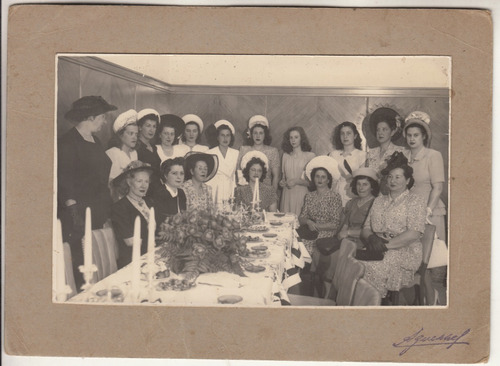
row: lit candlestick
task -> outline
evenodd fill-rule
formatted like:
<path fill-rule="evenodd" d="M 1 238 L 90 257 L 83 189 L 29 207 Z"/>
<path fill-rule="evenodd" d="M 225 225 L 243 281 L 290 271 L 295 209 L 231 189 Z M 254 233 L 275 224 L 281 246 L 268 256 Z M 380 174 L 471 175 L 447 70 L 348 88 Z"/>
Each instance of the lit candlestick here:
<path fill-rule="evenodd" d="M 259 179 L 257 179 L 255 183 L 256 183 L 256 202 L 258 208 L 260 205 L 260 198 L 259 183 Z"/>
<path fill-rule="evenodd" d="M 85 224 L 84 241 L 84 270 L 89 271 L 92 266 L 92 233 L 91 226 L 92 228 L 91 221 L 91 211 L 90 207 L 87 207 L 86 210 Z"/>
<path fill-rule="evenodd" d="M 140 233 L 141 229 L 140 219 L 138 215 L 135 220 L 134 227 L 133 243 L 132 258 L 132 276 L 131 283 L 133 299 L 135 301 L 139 294 L 140 269 L 140 259 L 141 237 Z"/>
<path fill-rule="evenodd" d="M 154 207 L 151 207 L 149 215 L 148 232 L 148 264 L 149 270 L 148 274 L 150 284 L 152 283 L 153 275 L 153 271 L 155 252 L 155 232 L 156 226 L 154 212 Z"/>
<path fill-rule="evenodd" d="M 62 237 L 62 231 L 61 224 L 60 220 L 57 220 L 56 228 L 55 249 L 55 270 L 56 284 L 55 288 L 56 296 L 57 301 L 66 301 L 67 297 L 66 284 L 66 278 L 64 258 L 64 253 Z"/>
<path fill-rule="evenodd" d="M 218 185 L 217 185 L 215 190 L 214 203 L 217 207 L 218 203 Z"/>

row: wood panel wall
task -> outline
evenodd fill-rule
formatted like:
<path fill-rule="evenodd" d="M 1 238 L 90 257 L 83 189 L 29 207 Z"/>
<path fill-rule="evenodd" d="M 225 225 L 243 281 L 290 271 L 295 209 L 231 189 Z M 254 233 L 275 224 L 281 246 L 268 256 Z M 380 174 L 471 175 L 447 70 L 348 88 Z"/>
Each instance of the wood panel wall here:
<path fill-rule="evenodd" d="M 319 155 L 332 151 L 331 134 L 335 126 L 344 121 L 352 121 L 362 132 L 362 126 L 372 111 L 381 106 L 392 107 L 404 117 L 413 110 L 422 110 L 430 115 L 432 135 L 431 147 L 441 152 L 445 163 L 445 173 L 448 178 L 449 100 L 444 97 L 400 96 L 386 96 L 382 97 L 366 96 L 339 96 L 289 95 L 255 95 L 249 91 L 248 95 L 238 94 L 198 94 L 177 92 L 170 93 L 101 71 L 59 59 L 58 72 L 57 132 L 59 137 L 73 126 L 70 122 L 64 119 L 64 115 L 70 108 L 73 101 L 84 95 L 100 95 L 110 103 L 118 107 L 117 111 L 109 113 L 108 121 L 98 136 L 106 146 L 112 135 L 112 123 L 119 114 L 131 108 L 138 111 L 144 108 L 153 108 L 161 114 L 172 113 L 181 116 L 190 113 L 199 115 L 207 126 L 222 118 L 232 122 L 236 130 L 235 148 L 239 148 L 243 143 L 244 132 L 249 118 L 257 114 L 265 115 L 271 123 L 272 145 L 280 149 L 284 132 L 291 126 L 302 126 L 306 131 L 314 152 Z M 448 188 L 445 184 L 442 197 L 447 205 Z M 369 146 L 373 145 L 371 136 L 367 136 Z M 201 142 L 207 144 L 205 135 Z"/>

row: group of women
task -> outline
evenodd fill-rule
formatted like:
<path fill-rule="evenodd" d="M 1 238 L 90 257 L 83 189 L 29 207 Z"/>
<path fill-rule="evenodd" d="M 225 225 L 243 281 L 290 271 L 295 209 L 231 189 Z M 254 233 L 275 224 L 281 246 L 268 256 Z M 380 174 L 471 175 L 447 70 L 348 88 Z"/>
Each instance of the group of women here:
<path fill-rule="evenodd" d="M 426 219 L 438 226 L 438 232 L 444 240 L 444 205 L 440 197 L 444 182 L 444 169 L 441 154 L 429 148 L 431 136 L 429 116 L 422 112 L 412 112 L 404 121 L 390 108 L 380 108 L 370 116 L 370 127 L 380 146 L 366 152 L 361 150 L 361 136 L 353 122 L 343 122 L 333 130 L 332 143 L 335 149 L 327 155 L 315 157 L 303 127 L 290 127 L 283 136 L 281 160 L 279 150 L 271 145 L 270 123 L 265 116 L 257 115 L 249 119 L 246 144 L 238 150 L 232 148 L 235 138 L 235 128 L 228 120 L 221 120 L 208 127 L 214 132 L 218 143 L 210 148 L 199 143 L 205 126 L 201 118 L 191 113 L 181 118 L 172 114 L 161 115 L 153 109 L 129 110 L 119 115 L 113 123 L 114 137 L 106 151 L 95 135 L 106 122 L 106 113 L 117 109 L 101 97 L 87 96 L 75 101 L 65 117 L 75 122 L 75 126 L 60 139 L 58 147 L 58 213 L 63 225 L 63 238 L 71 244 L 74 269 L 82 262 L 83 215 L 85 207 L 92 207 L 92 229 L 101 228 L 109 217 L 119 243 L 119 268 L 130 262 L 134 218 L 139 215 L 145 230 L 150 219 L 148 209 L 154 205 L 157 224 L 163 222 L 166 217 L 189 208 L 206 208 L 224 203 L 253 207 L 257 196 L 260 209 L 296 213 L 302 227 L 314 235 L 302 239 L 314 258 L 310 271 L 315 271 L 320 259 L 317 244 L 329 240 L 354 240 L 368 252 L 380 251 L 387 252 L 380 261 L 366 261 L 366 276 L 382 294 L 409 281 L 421 260 L 421 245 L 419 241 Z M 409 149 L 391 143 L 401 134 L 405 135 Z M 147 233 L 144 229 L 142 252 L 146 251 Z M 82 280 L 80 274 L 75 272 L 77 282 Z"/>

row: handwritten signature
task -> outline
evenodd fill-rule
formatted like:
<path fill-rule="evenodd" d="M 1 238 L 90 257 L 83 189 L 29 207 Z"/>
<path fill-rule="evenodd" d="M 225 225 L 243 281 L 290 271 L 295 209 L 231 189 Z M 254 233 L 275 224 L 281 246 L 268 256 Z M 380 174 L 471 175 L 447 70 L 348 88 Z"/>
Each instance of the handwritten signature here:
<path fill-rule="evenodd" d="M 397 343 L 393 343 L 393 346 L 397 348 L 404 348 L 399 354 L 401 356 L 409 350 L 414 347 L 430 346 L 441 345 L 447 345 L 446 349 L 450 349 L 453 345 L 469 345 L 469 342 L 459 341 L 470 332 L 470 328 L 466 330 L 460 335 L 451 333 L 438 335 L 427 336 L 423 334 L 424 327 L 412 335 L 403 338 L 401 342 Z"/>

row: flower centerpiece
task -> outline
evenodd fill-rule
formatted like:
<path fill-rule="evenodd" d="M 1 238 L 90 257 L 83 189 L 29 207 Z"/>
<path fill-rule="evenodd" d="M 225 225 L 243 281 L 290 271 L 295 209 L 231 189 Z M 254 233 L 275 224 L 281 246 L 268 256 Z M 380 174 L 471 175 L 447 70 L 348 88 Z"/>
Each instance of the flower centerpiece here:
<path fill-rule="evenodd" d="M 161 247 L 160 256 L 165 259 L 170 270 L 177 274 L 182 274 L 187 281 L 194 281 L 202 273 L 210 273 L 224 271 L 237 274 L 245 277 L 240 262 L 240 256 L 248 256 L 249 251 L 246 246 L 247 238 L 239 233 L 239 223 L 210 209 L 206 211 L 188 210 L 167 218 L 160 226 L 156 240 Z"/>

